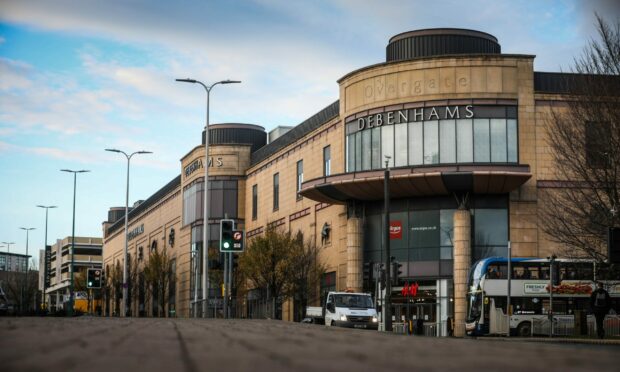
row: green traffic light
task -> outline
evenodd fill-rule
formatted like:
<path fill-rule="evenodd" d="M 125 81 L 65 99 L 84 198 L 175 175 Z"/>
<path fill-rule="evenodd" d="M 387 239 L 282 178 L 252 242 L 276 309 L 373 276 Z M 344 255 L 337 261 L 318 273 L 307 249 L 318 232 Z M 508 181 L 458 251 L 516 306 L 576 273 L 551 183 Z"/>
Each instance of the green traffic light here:
<path fill-rule="evenodd" d="M 228 242 L 224 242 L 223 245 L 224 248 L 227 249 L 230 247 L 230 243 Z"/>

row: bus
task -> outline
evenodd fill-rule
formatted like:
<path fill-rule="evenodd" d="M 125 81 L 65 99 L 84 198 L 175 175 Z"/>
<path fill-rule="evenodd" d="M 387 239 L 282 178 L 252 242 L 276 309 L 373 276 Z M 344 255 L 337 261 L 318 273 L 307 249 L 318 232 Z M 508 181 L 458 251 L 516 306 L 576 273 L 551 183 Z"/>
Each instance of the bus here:
<path fill-rule="evenodd" d="M 562 320 L 573 322 L 575 314 L 580 311 L 587 312 L 590 307 L 590 296 L 595 287 L 595 262 L 584 260 L 555 259 L 553 276 L 560 278 L 559 285 L 553 286 L 553 301 L 550 295 L 550 263 L 549 259 L 531 258 L 512 258 L 511 267 L 510 334 L 525 337 L 533 335 L 532 324 L 549 318 L 552 313 L 555 321 Z M 490 257 L 478 261 L 473 265 L 469 276 L 467 300 L 466 333 L 471 336 L 507 333 L 507 282 L 508 260 L 504 257 Z M 612 309 L 617 315 L 620 310 L 620 282 L 605 282 L 605 286 L 612 299 Z M 551 312 L 551 302 L 553 307 Z"/>

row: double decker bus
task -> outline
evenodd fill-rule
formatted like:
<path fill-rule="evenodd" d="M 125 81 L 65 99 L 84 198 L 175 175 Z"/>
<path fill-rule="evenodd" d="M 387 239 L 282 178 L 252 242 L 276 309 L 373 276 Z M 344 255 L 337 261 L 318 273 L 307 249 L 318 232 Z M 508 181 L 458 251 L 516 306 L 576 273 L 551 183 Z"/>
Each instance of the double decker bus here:
<path fill-rule="evenodd" d="M 559 279 L 559 284 L 553 287 L 553 300 L 550 291 L 551 266 L 549 259 L 531 258 L 513 258 L 511 262 L 510 333 L 523 337 L 531 336 L 533 332 L 532 325 L 534 320 L 542 321 L 553 314 L 555 320 L 564 318 L 572 321 L 576 311 L 589 311 L 591 294 L 595 287 L 595 276 L 596 268 L 594 262 L 585 260 L 555 259 L 553 276 Z M 468 335 L 506 334 L 507 320 L 508 260 L 504 257 L 490 257 L 478 261 L 472 267 L 469 277 L 467 299 L 466 331 Z M 604 282 L 605 286 L 612 299 L 612 308 L 616 313 L 620 312 L 620 282 Z"/>

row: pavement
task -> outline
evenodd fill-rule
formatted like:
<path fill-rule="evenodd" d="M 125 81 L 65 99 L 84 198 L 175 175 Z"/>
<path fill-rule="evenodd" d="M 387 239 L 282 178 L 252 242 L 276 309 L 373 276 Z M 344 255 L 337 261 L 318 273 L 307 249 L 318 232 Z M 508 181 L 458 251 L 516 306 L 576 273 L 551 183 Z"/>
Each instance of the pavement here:
<path fill-rule="evenodd" d="M 168 371 L 340 371 L 402 371 L 409 370 L 432 371 L 513 371 L 619 371 L 620 346 L 604 345 L 529 342 L 517 340 L 506 342 L 500 339 L 485 340 L 407 336 L 363 330 L 337 328 L 272 320 L 235 320 L 79 317 L 75 318 L 5 318 L 0 318 L 0 370 L 5 372 L 16 371 L 120 371 L 143 372 Z"/>

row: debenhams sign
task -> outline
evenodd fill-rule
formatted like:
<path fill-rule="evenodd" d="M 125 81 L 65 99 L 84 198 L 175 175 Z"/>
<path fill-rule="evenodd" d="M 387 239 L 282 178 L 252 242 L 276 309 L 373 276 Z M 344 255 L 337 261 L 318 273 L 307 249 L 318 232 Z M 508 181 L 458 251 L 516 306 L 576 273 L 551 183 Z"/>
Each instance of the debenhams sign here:
<path fill-rule="evenodd" d="M 374 114 L 361 117 L 357 119 L 357 128 L 352 131 L 359 131 L 385 125 L 389 125 L 412 122 L 432 120 L 451 119 L 467 119 L 475 117 L 472 105 L 465 106 L 424 107 L 409 109 L 404 109 Z"/>

